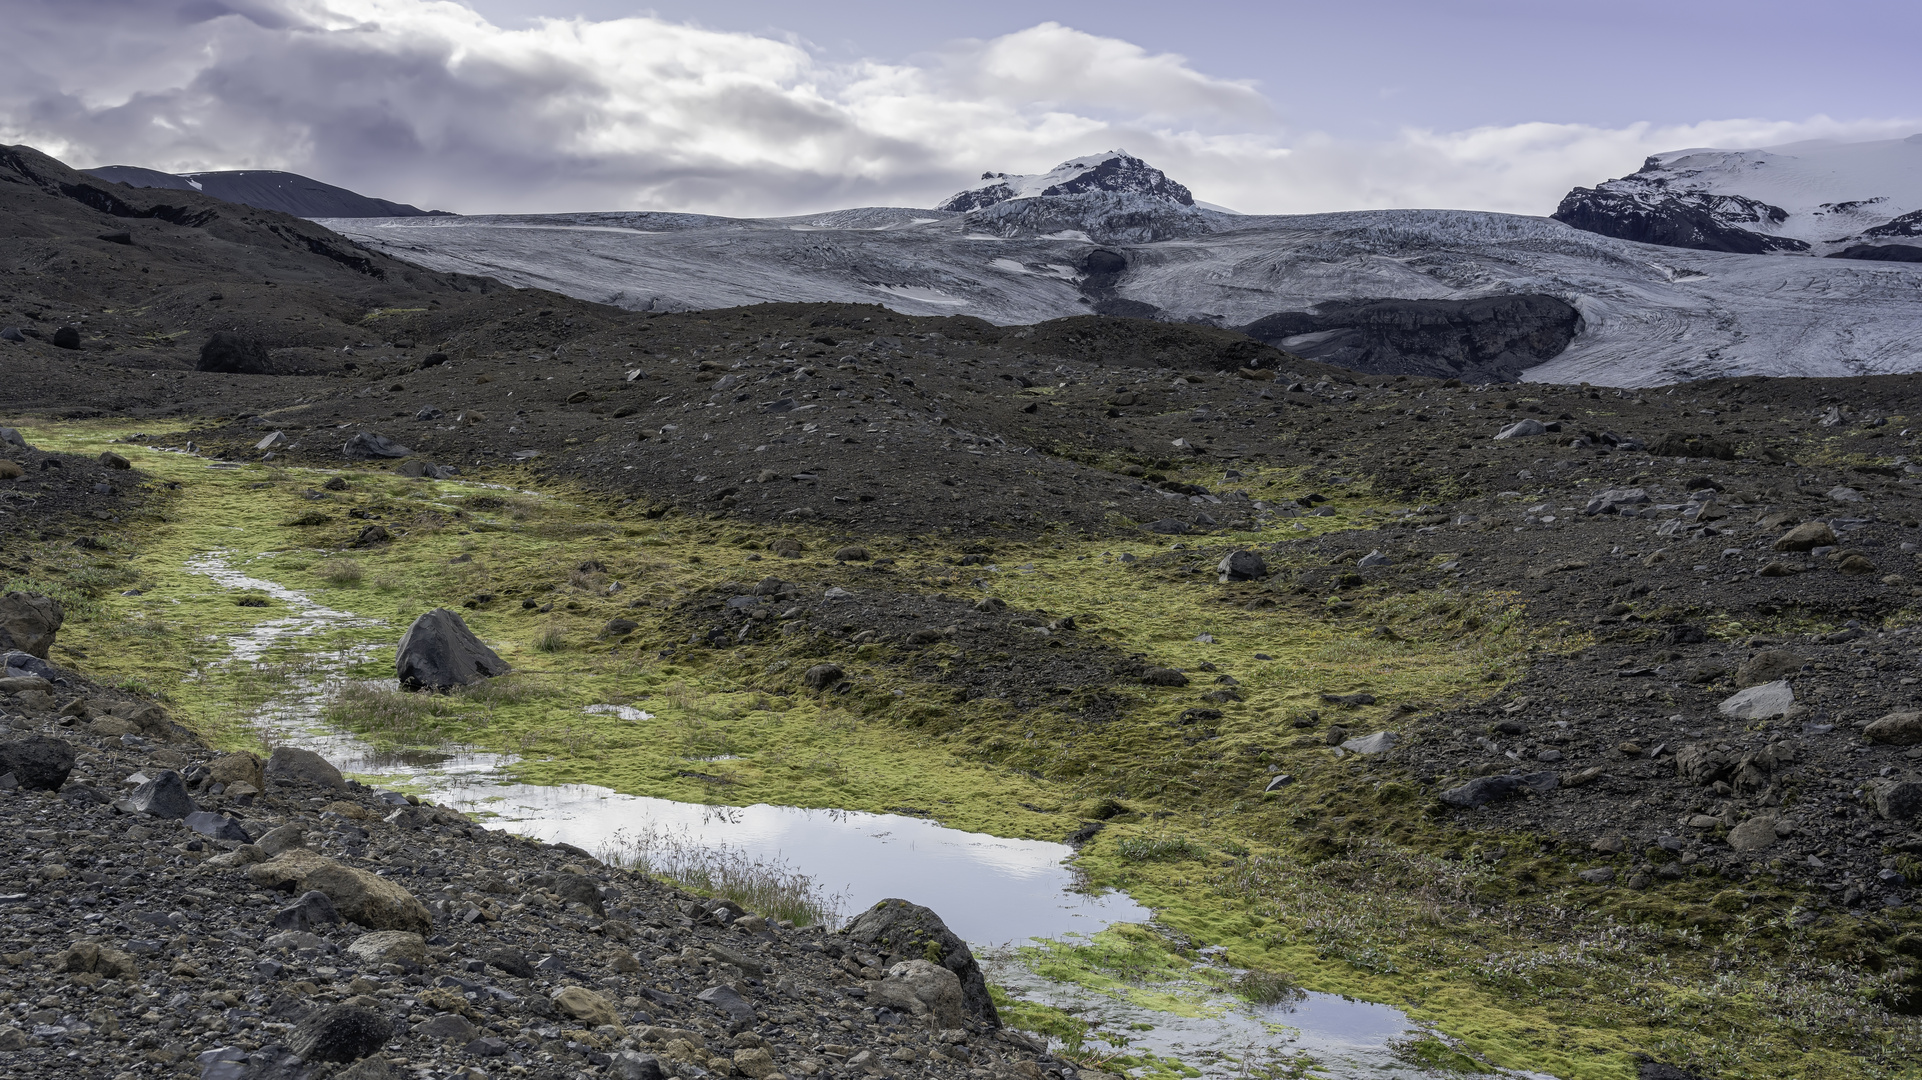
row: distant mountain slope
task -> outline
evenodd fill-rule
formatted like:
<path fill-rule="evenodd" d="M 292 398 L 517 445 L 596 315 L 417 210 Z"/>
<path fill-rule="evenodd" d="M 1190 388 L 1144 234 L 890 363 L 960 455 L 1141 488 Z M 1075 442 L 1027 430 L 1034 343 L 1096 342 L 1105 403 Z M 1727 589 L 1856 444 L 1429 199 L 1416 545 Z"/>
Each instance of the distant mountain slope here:
<path fill-rule="evenodd" d="M 1636 173 L 1568 193 L 1552 217 L 1579 229 L 1627 240 L 1700 250 L 1755 254 L 1784 253 L 1904 261 L 1903 254 L 1848 254 L 1850 248 L 1922 237 L 1922 133 L 1905 139 L 1849 144 L 1813 142 L 1742 151 L 1690 149 L 1651 156 Z"/>
<path fill-rule="evenodd" d="M 118 165 L 85 170 L 88 175 L 113 183 L 124 183 L 135 188 L 158 188 L 197 191 L 217 199 L 305 218 L 398 217 L 441 216 L 445 211 L 426 211 L 414 206 L 366 196 L 290 172 L 270 170 L 250 170 L 172 174 L 139 167 Z"/>
<path fill-rule="evenodd" d="M 1121 149 L 1073 159 L 1044 174 L 1026 175 L 984 172 L 981 184 L 958 193 L 941 203 L 936 209 L 957 212 L 979 210 L 1010 201 L 1046 196 L 1061 196 L 1102 192 L 1120 195 L 1137 195 L 1184 206 L 1194 206 L 1194 199 L 1188 188 L 1168 178 L 1164 173 Z"/>

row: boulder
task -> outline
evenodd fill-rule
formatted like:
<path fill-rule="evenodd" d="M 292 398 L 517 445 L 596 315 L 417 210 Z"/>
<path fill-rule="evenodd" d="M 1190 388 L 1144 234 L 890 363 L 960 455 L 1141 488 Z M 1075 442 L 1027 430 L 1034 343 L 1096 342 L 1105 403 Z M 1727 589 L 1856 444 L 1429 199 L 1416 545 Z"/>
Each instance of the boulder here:
<path fill-rule="evenodd" d="M 564 1015 L 580 1022 L 589 1029 L 605 1025 L 619 1025 L 620 1019 L 612 1003 L 599 993 L 580 986 L 567 986 L 557 991 L 551 996 L 555 1006 Z"/>
<path fill-rule="evenodd" d="M 614 1053 L 610 1068 L 613 1075 L 621 1080 L 667 1080 L 675 1074 L 664 1071 L 656 1057 L 631 1050 L 622 1050 Z"/>
<path fill-rule="evenodd" d="M 109 946 L 84 941 L 76 943 L 51 958 L 49 965 L 55 973 L 85 973 L 132 981 L 139 978 L 135 959 L 129 954 Z"/>
<path fill-rule="evenodd" d="M 1777 818 L 1773 815 L 1762 814 L 1739 823 L 1730 830 L 1727 839 L 1730 846 L 1736 851 L 1760 851 L 1772 846 L 1778 838 L 1776 830 Z"/>
<path fill-rule="evenodd" d="M 1738 666 L 1735 677 L 1738 688 L 1746 688 L 1780 680 L 1801 668 L 1802 660 L 1789 652 L 1782 650 L 1765 650 L 1752 656 Z"/>
<path fill-rule="evenodd" d="M 710 987 L 696 995 L 697 1000 L 712 1006 L 728 1015 L 731 1030 L 739 1030 L 752 1025 L 758 1017 L 751 1003 L 731 986 L 723 984 Z"/>
<path fill-rule="evenodd" d="M 1184 673 L 1176 669 L 1163 667 L 1148 667 L 1143 670 L 1140 679 L 1146 685 L 1176 687 L 1188 685 L 1189 679 Z"/>
<path fill-rule="evenodd" d="M 843 678 L 844 671 L 838 664 L 824 663 L 811 666 L 804 674 L 803 680 L 810 689 L 822 690 Z"/>
<path fill-rule="evenodd" d="M 200 810 L 189 795 L 181 775 L 176 771 L 169 769 L 160 772 L 134 789 L 122 803 L 128 811 L 168 819 L 184 819 Z"/>
<path fill-rule="evenodd" d="M 482 958 L 488 966 L 517 978 L 530 979 L 535 977 L 537 971 L 519 950 L 503 946 L 490 949 L 484 953 Z"/>
<path fill-rule="evenodd" d="M 1491 802 L 1510 797 L 1520 792 L 1523 786 L 1518 776 L 1504 775 L 1500 776 L 1477 777 L 1458 787 L 1441 792 L 1439 798 L 1444 804 L 1461 809 L 1474 809 Z"/>
<path fill-rule="evenodd" d="M 271 920 L 275 928 L 287 932 L 310 933 L 320 928 L 336 924 L 342 920 L 327 894 L 316 890 L 304 892 L 296 902 L 276 911 Z"/>
<path fill-rule="evenodd" d="M 11 774 L 22 789 L 32 790 L 59 791 L 76 763 L 73 745 L 62 739 L 45 736 L 29 736 L 0 743 L 0 774 Z"/>
<path fill-rule="evenodd" d="M 960 1029 L 966 1020 L 963 991 L 959 978 L 954 972 L 923 959 L 912 959 L 892 965 L 883 980 L 876 984 L 868 1000 L 873 1004 L 886 1006 L 926 1021 L 928 1026 L 938 1029 Z"/>
<path fill-rule="evenodd" d="M 1591 515 L 1617 513 L 1624 507 L 1647 503 L 1649 498 L 1644 487 L 1613 488 L 1602 491 L 1589 500 L 1582 511 L 1583 515 Z"/>
<path fill-rule="evenodd" d="M 1267 576 L 1267 570 L 1263 557 L 1256 551 L 1244 549 L 1232 552 L 1222 558 L 1217 566 L 1219 583 L 1238 581 L 1258 580 Z"/>
<path fill-rule="evenodd" d="M 1399 733 L 1382 731 L 1366 736 L 1347 740 L 1339 744 L 1341 749 L 1348 752 L 1366 756 L 1382 753 L 1392 749 L 1400 739 Z"/>
<path fill-rule="evenodd" d="M 348 867 L 304 849 L 294 849 L 264 863 L 253 865 L 246 871 L 250 882 L 259 887 L 290 892 L 320 891 L 326 895 L 343 918 L 370 929 L 430 932 L 433 918 L 423 904 L 393 881 L 355 868 Z"/>
<path fill-rule="evenodd" d="M 1868 724 L 1864 730 L 1864 735 L 1872 741 L 1902 746 L 1922 745 L 1922 712 L 1898 712 L 1888 714 Z"/>
<path fill-rule="evenodd" d="M 1922 815 L 1922 783 L 1914 781 L 1901 781 L 1882 785 L 1875 790 L 1875 803 L 1878 813 L 1885 819 L 1893 821 L 1912 821 Z"/>
<path fill-rule="evenodd" d="M 252 839 L 238 821 L 223 814 L 206 811 L 195 811 L 184 815 L 183 822 L 196 833 L 216 840 L 237 841 L 243 844 L 250 843 Z"/>
<path fill-rule="evenodd" d="M 18 650 L 44 661 L 64 620 L 64 610 L 58 600 L 41 594 L 11 591 L 0 597 L 0 650 Z"/>
<path fill-rule="evenodd" d="M 119 454 L 109 451 L 103 451 L 97 458 L 98 463 L 109 468 L 120 470 L 127 470 L 132 468 L 130 460 Z"/>
<path fill-rule="evenodd" d="M 749 1047 L 736 1050 L 733 1056 L 734 1069 L 752 1080 L 765 1080 L 778 1074 L 779 1070 L 770 1053 L 765 1049 L 757 1047 Z"/>
<path fill-rule="evenodd" d="M 580 874 L 568 872 L 555 874 L 553 889 L 564 901 L 580 903 L 588 907 L 598 915 L 605 915 L 604 901 L 599 888 L 592 879 Z"/>
<path fill-rule="evenodd" d="M 1838 543 L 1838 538 L 1827 522 L 1811 521 L 1795 526 L 1776 540 L 1772 546 L 1775 551 L 1807 552 L 1817 547 L 1832 546 Z"/>
<path fill-rule="evenodd" d="M 70 350 L 78 350 L 81 346 L 81 336 L 78 326 L 67 325 L 57 328 L 52 335 L 52 344 L 58 348 Z"/>
<path fill-rule="evenodd" d="M 371 432 L 359 432 L 347 441 L 342 448 L 343 455 L 350 460 L 396 459 L 409 457 L 412 453 L 410 449 L 380 434 Z"/>
<path fill-rule="evenodd" d="M 11 446 L 19 449 L 26 450 L 32 449 L 17 429 L 9 427 L 0 427 L 0 444 Z"/>
<path fill-rule="evenodd" d="M 336 788 L 346 787 L 346 781 L 339 771 L 318 754 L 312 751 L 288 746 L 279 746 L 274 749 L 264 769 L 265 778 L 281 783 L 307 783 Z"/>
<path fill-rule="evenodd" d="M 232 331 L 216 331 L 203 344 L 198 355 L 196 370 L 204 372 L 263 375 L 276 373 L 264 343 L 253 337 Z"/>
<path fill-rule="evenodd" d="M 355 1005 L 335 1004 L 318 1008 L 298 1023 L 288 1042 L 288 1048 L 308 1062 L 350 1063 L 379 1051 L 394 1034 L 392 1024 L 379 1012 Z"/>
<path fill-rule="evenodd" d="M 1524 437 L 1540 436 L 1547 432 L 1547 427 L 1539 421 L 1525 418 L 1504 428 L 1492 438 L 1499 440 L 1505 440 Z"/>
<path fill-rule="evenodd" d="M 981 968 L 966 943 L 953 933 L 933 910 L 899 899 L 889 898 L 869 907 L 843 930 L 849 940 L 880 954 L 886 967 L 917 959 L 939 964 L 957 977 L 962 993 L 962 1005 L 969 1017 L 997 1028 L 1002 1023 L 990 997 Z"/>
<path fill-rule="evenodd" d="M 1769 719 L 1785 715 L 1795 704 L 1796 700 L 1792 689 L 1786 681 L 1773 681 L 1744 689 L 1724 700 L 1717 707 L 1722 715 L 1742 719 Z"/>
<path fill-rule="evenodd" d="M 1187 523 L 1176 519 L 1168 518 L 1156 520 L 1145 527 L 1148 531 L 1164 535 L 1183 535 L 1191 532 L 1191 526 Z"/>
<path fill-rule="evenodd" d="M 425 941 L 419 934 L 405 931 L 380 931 L 360 936 L 347 947 L 346 954 L 352 959 L 371 966 L 383 964 L 408 964 L 425 967 L 429 959 Z"/>
<path fill-rule="evenodd" d="M 477 1038 L 482 1031 L 458 1013 L 441 1013 L 413 1026 L 412 1033 L 418 1037 L 450 1041 L 464 1044 Z"/>
<path fill-rule="evenodd" d="M 419 616 L 402 637 L 397 648 L 396 671 L 400 687 L 409 690 L 428 689 L 442 691 L 458 686 L 472 685 L 509 672 L 511 668 L 472 633 L 458 614 L 448 609 L 438 608 Z"/>
<path fill-rule="evenodd" d="M 223 755 L 210 763 L 208 782 L 229 786 L 239 783 L 249 784 L 258 790 L 265 790 L 265 777 L 262 761 L 252 753 L 242 751 Z"/>

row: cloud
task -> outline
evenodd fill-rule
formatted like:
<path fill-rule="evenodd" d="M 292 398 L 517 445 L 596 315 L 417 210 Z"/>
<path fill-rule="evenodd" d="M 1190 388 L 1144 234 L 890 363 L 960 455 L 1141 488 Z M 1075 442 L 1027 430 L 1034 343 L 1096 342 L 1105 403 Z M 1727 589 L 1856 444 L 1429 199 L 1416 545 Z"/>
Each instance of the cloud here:
<path fill-rule="evenodd" d="M 799 41 L 692 27 L 646 16 L 614 20 L 549 19 L 519 30 L 497 27 L 462 4 L 433 0 L 16 0 L 9 12 L 16 48 L 0 75 L 0 141 L 30 143 L 82 166 L 119 163 L 166 169 L 285 168 L 386 198 L 469 212 L 650 208 L 744 214 L 793 213 L 860 204 L 930 205 L 984 171 L 1041 171 L 1068 157 L 1125 145 L 1211 200 L 1250 212 L 1300 212 L 1390 206 L 1445 206 L 1544 214 L 1569 187 L 1630 171 L 1648 154 L 1693 145 L 1756 146 L 1817 137 L 1864 138 L 1908 134 L 1915 122 L 1722 121 L 1685 127 L 1600 128 L 1542 123 L 1456 131 L 1409 131 L 1371 143 L 1286 128 L 1281 111 L 1255 84 L 1201 73 L 1184 58 L 1049 22 L 997 38 L 953 41 L 911 63 L 827 62 Z"/>

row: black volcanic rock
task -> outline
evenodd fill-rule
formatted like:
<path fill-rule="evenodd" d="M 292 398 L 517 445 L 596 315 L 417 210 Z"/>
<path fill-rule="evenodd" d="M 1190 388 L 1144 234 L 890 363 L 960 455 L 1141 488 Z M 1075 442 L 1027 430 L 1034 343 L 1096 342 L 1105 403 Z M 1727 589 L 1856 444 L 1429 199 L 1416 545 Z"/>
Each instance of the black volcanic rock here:
<path fill-rule="evenodd" d="M 274 368 L 265 345 L 257 339 L 230 331 L 217 331 L 202 345 L 196 366 L 197 371 L 239 374 L 274 374 Z"/>
<path fill-rule="evenodd" d="M 396 671 L 399 684 L 407 690 L 446 690 L 456 686 L 470 685 L 505 673 L 511 668 L 475 636 L 458 614 L 446 609 L 436 609 L 418 617 L 401 639 L 397 649 Z"/>
<path fill-rule="evenodd" d="M 1303 357 L 1375 374 L 1402 374 L 1504 381 L 1561 353 L 1582 326 L 1580 312 L 1566 302 L 1548 295 L 1525 294 L 1462 300 L 1417 300 L 1385 299 L 1319 304 L 1312 311 L 1275 313 L 1241 328 L 1251 337 Z"/>
<path fill-rule="evenodd" d="M 1552 218 L 1580 230 L 1636 242 L 1691 249 L 1760 255 L 1776 251 L 1808 251 L 1808 244 L 1791 238 L 1771 236 L 1740 227 L 1730 221 L 1779 223 L 1787 219 L 1787 211 L 1746 197 L 1697 192 L 1666 194 L 1616 192 L 1598 188 L 1575 188 L 1562 200 Z"/>
<path fill-rule="evenodd" d="M 1874 261 L 1914 263 L 1922 263 L 1922 246 L 1903 244 L 1863 244 L 1850 246 L 1841 251 L 1828 254 L 1828 258 Z"/>

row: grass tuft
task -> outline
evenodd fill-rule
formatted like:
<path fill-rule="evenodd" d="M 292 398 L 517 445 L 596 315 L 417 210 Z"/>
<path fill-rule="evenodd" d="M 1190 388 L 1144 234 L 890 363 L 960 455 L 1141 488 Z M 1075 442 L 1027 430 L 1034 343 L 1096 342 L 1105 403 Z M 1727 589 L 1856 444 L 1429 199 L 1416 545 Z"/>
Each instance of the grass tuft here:
<path fill-rule="evenodd" d="M 365 573 L 363 565 L 357 560 L 340 558 L 327 560 L 313 567 L 313 572 L 324 581 L 331 585 L 341 587 L 358 584 L 362 581 Z"/>
<path fill-rule="evenodd" d="M 642 835 L 619 832 L 596 853 L 603 862 L 665 879 L 702 895 L 731 900 L 750 911 L 771 919 L 792 921 L 796 926 L 822 925 L 833 930 L 844 920 L 845 897 L 825 894 L 816 880 L 783 863 L 758 861 L 739 849 L 701 844 L 685 834 L 664 834 L 650 830 Z"/>

